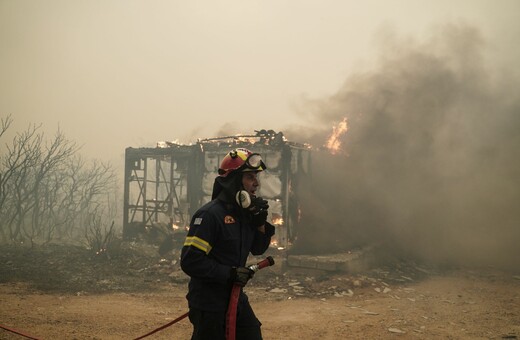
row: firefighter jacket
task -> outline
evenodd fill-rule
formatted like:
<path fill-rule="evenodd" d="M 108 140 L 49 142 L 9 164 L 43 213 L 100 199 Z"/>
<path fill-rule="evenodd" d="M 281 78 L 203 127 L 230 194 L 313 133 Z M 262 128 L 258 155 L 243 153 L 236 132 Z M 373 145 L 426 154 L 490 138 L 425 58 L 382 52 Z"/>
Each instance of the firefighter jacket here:
<path fill-rule="evenodd" d="M 191 277 L 187 297 L 189 307 L 207 311 L 217 312 L 226 311 L 229 300 L 231 288 L 230 275 L 232 267 L 245 267 L 249 253 L 259 256 L 266 251 L 270 244 L 271 238 L 274 233 L 274 227 L 266 221 L 265 228 L 265 234 L 258 231 L 256 227 L 251 225 L 251 217 L 249 213 L 235 205 L 223 202 L 219 199 L 214 199 L 202 207 L 193 215 L 185 242 L 181 252 L 181 267 L 184 272 Z"/>

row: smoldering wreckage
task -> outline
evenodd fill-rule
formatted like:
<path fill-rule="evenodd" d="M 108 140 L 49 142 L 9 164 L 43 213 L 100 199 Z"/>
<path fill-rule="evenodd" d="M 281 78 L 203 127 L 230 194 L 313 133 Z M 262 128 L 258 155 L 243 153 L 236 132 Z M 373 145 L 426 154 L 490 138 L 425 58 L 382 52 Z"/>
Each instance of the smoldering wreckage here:
<path fill-rule="evenodd" d="M 200 139 L 194 144 L 186 145 L 170 142 L 158 142 L 156 147 L 126 148 L 125 158 L 123 234 L 124 239 L 131 240 L 141 239 L 156 244 L 161 255 L 180 249 L 184 241 L 192 214 L 201 206 L 210 201 L 215 175 L 222 159 L 230 149 L 242 147 L 260 153 L 268 169 L 261 177 L 261 185 L 257 194 L 267 200 L 270 206 L 268 219 L 276 228 L 276 233 L 272 240 L 270 253 L 277 255 L 282 268 L 292 267 L 313 269 L 330 272 L 355 272 L 367 268 L 374 259 L 376 244 L 364 244 L 354 249 L 349 249 L 339 253 L 317 253 L 308 254 L 298 247 L 298 236 L 305 228 L 300 201 L 302 186 L 308 185 L 312 178 L 312 152 L 329 152 L 334 154 L 340 146 L 338 137 L 346 131 L 346 120 L 335 126 L 324 150 L 315 150 L 311 145 L 288 141 L 282 132 L 271 130 L 258 130 L 253 134 Z"/>

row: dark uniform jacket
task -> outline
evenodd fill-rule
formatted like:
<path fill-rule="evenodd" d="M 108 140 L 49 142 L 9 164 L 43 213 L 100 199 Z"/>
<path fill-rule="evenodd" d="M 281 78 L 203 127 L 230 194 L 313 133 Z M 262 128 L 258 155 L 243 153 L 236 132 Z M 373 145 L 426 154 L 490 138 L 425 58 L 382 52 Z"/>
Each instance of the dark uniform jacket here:
<path fill-rule="evenodd" d="M 245 267 L 249 253 L 259 256 L 266 251 L 270 244 L 271 238 L 274 233 L 274 227 L 266 221 L 265 228 L 265 234 L 258 231 L 257 227 L 251 226 L 251 217 L 248 212 L 234 205 L 226 203 L 218 199 L 214 199 L 199 209 L 192 218 L 189 231 L 181 253 L 181 267 L 184 272 L 191 277 L 187 297 L 190 308 L 195 308 L 206 311 L 219 312 L 227 310 L 231 288 L 230 277 L 231 267 Z"/>

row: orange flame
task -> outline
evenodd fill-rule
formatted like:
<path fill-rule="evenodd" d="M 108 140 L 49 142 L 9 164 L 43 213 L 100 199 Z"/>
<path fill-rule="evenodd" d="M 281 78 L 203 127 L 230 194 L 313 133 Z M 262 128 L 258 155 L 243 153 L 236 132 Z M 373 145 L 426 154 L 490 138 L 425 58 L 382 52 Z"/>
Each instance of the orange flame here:
<path fill-rule="evenodd" d="M 283 225 L 284 222 L 282 217 L 273 217 L 271 222 L 273 223 L 271 224 L 278 225 Z"/>
<path fill-rule="evenodd" d="M 253 144 L 257 141 L 252 137 L 248 136 L 238 136 L 235 138 L 238 142 L 249 143 Z"/>
<path fill-rule="evenodd" d="M 333 126 L 333 130 L 331 135 L 327 141 L 326 146 L 332 154 L 336 154 L 339 150 L 341 145 L 340 137 L 345 133 L 346 133 L 348 129 L 347 118 L 343 118 L 343 119 L 337 126 Z"/>

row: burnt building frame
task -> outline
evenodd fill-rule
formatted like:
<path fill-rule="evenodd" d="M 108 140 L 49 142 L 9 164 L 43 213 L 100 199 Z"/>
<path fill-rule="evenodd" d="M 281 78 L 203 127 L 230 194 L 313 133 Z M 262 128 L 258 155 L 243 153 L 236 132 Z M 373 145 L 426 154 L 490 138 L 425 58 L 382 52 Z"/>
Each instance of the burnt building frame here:
<path fill-rule="evenodd" d="M 238 135 L 198 140 L 195 144 L 187 145 L 165 142 L 160 142 L 157 147 L 126 148 L 125 153 L 123 236 L 128 239 L 139 233 L 156 228 L 167 234 L 185 233 L 196 210 L 211 199 L 212 185 L 222 158 L 232 149 L 242 147 L 261 154 L 268 168 L 261 176 L 261 185 L 258 194 L 268 200 L 270 205 L 270 215 L 268 219 L 277 229 L 273 245 L 281 249 L 290 248 L 297 236 L 299 220 L 299 202 L 298 198 L 299 184 L 310 179 L 311 152 L 309 145 L 287 142 L 281 133 L 263 130 L 253 135 Z"/>

